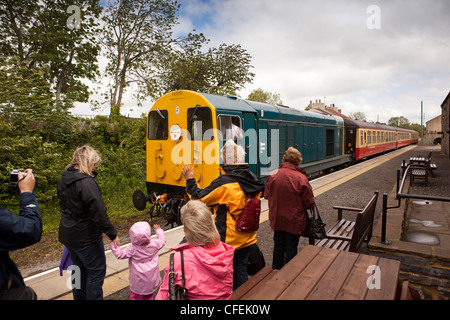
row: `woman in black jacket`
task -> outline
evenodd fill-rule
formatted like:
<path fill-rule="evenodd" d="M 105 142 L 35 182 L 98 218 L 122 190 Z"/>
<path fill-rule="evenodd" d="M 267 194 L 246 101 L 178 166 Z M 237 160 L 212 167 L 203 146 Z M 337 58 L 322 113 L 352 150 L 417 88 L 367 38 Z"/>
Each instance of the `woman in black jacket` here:
<path fill-rule="evenodd" d="M 96 150 L 89 146 L 84 146 L 79 148 L 74 152 L 72 161 L 64 170 L 57 186 L 57 191 L 61 209 L 61 219 L 59 229 L 59 241 L 67 247 L 70 257 L 73 262 L 72 274 L 75 279 L 72 285 L 72 289 L 74 300 L 99 300 L 103 299 L 102 287 L 106 273 L 106 260 L 102 236 L 104 232 L 118 247 L 119 243 L 116 229 L 111 223 L 106 211 L 106 207 L 103 201 L 100 188 L 95 180 L 94 167 L 100 163 L 101 159 Z"/>

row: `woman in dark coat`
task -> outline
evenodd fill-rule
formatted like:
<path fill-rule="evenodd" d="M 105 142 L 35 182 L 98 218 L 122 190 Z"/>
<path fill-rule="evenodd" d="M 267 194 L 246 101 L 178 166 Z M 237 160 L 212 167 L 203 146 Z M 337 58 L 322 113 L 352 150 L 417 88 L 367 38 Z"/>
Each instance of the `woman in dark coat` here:
<path fill-rule="evenodd" d="M 296 149 L 290 146 L 283 157 L 283 161 L 279 169 L 273 172 L 268 178 L 266 182 L 264 197 L 269 203 L 269 218 L 271 227 L 274 231 L 273 269 L 280 269 L 297 254 L 297 248 L 301 233 L 305 231 L 306 225 L 306 210 L 312 208 L 315 203 L 313 192 L 306 176 L 306 171 L 298 166 L 302 160 L 302 154 Z"/>
<path fill-rule="evenodd" d="M 64 170 L 57 186 L 57 192 L 61 209 L 61 219 L 59 229 L 59 241 L 67 247 L 70 257 L 73 262 L 72 273 L 74 278 L 72 288 L 74 300 L 99 300 L 103 299 L 102 287 L 106 273 L 106 260 L 102 236 L 103 232 L 112 240 L 117 248 L 119 241 L 116 230 L 111 223 L 106 211 L 106 207 L 102 199 L 102 193 L 95 179 L 94 167 L 102 161 L 96 150 L 89 146 L 84 146 L 79 148 L 74 152 L 72 161 Z"/>

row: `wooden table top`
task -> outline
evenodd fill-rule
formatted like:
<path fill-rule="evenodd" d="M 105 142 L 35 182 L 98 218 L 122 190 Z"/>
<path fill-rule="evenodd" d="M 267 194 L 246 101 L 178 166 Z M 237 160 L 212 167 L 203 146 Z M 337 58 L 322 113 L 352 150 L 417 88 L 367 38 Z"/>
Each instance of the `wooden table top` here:
<path fill-rule="evenodd" d="M 304 248 L 287 264 L 281 270 L 263 269 L 232 294 L 234 299 L 250 300 L 352 300 L 390 300 L 395 299 L 397 290 L 400 267 L 399 261 L 362 254 L 348 252 L 308 245 Z"/>

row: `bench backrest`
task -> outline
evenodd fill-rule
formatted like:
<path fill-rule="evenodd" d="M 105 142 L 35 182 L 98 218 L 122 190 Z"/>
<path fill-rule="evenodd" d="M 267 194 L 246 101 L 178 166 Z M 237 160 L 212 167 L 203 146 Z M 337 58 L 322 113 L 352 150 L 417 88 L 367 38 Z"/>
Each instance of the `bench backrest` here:
<path fill-rule="evenodd" d="M 367 236 L 369 241 L 372 234 L 372 230 L 375 212 L 377 201 L 378 195 L 378 191 L 377 191 L 363 210 L 357 214 L 354 231 L 352 237 L 350 244 L 349 251 L 354 252 L 359 252 L 359 249 Z"/>

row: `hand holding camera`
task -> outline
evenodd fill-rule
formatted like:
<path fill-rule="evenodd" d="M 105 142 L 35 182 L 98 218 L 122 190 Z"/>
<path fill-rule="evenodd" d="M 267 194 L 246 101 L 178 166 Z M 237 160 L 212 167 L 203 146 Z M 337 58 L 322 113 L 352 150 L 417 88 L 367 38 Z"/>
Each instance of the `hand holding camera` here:
<path fill-rule="evenodd" d="M 28 192 L 32 192 L 34 188 L 35 184 L 35 179 L 31 169 L 28 169 L 24 170 L 14 170 L 11 172 L 9 181 L 13 184 L 17 184 L 19 188 L 21 193 Z"/>

